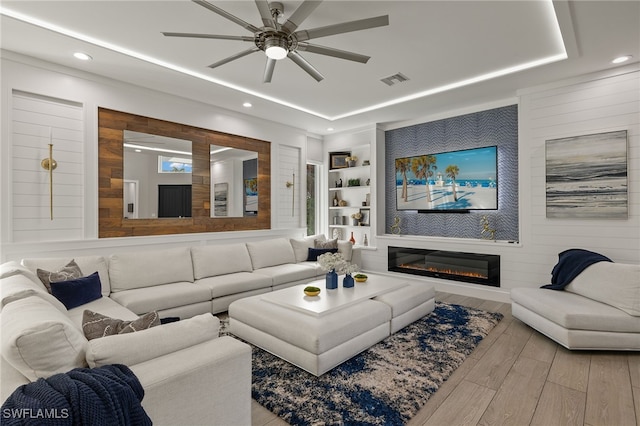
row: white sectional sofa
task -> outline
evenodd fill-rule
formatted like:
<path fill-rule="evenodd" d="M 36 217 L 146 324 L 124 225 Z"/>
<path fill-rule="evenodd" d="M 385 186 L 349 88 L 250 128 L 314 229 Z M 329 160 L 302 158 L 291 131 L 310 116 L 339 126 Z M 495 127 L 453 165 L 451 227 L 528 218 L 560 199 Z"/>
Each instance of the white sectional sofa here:
<path fill-rule="evenodd" d="M 85 276 L 97 272 L 100 279 L 102 297 L 69 310 L 47 291 L 36 275 L 37 269 L 55 271 L 66 265 L 72 258 L 30 258 L 3 264 L 0 279 L 1 372 L 2 376 L 0 397 L 3 402 L 19 385 L 78 367 L 93 367 L 117 363 L 128 365 L 138 377 L 145 390 L 143 406 L 155 424 L 198 424 L 245 425 L 251 423 L 251 355 L 249 346 L 231 337 L 219 335 L 220 322 L 213 314 L 226 311 L 231 302 L 240 298 L 314 280 L 324 273 L 315 262 L 307 261 L 308 250 L 321 235 L 301 239 L 276 238 L 257 242 L 161 249 L 99 256 L 78 256 L 73 258 Z M 85 309 L 122 320 L 134 320 L 146 313 L 156 310 L 161 318 L 178 317 L 182 320 L 136 332 L 86 340 L 82 330 L 82 317 Z M 341 241 L 339 245 L 344 257 L 356 263 L 360 254 L 349 242 Z"/>
<path fill-rule="evenodd" d="M 568 349 L 601 350 L 640 350 L 640 265 L 605 262 L 597 262 L 586 268 L 561 291 L 539 288 L 516 288 L 511 290 L 512 308 L 512 315 Z"/>

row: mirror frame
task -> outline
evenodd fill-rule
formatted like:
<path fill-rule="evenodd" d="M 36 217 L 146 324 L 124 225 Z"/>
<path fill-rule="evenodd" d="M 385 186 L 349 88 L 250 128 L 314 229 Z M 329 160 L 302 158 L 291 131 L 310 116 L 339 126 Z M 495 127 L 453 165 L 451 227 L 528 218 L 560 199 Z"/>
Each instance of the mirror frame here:
<path fill-rule="evenodd" d="M 99 209 L 98 226 L 98 238 L 141 236 L 271 229 L 271 146 L 270 142 L 215 131 L 98 107 L 98 205 Z M 124 153 L 123 140 L 124 130 L 128 130 L 172 137 L 192 141 L 193 168 L 192 177 L 192 218 L 123 219 L 124 175 Z M 258 189 L 260 196 L 257 216 L 248 217 L 210 218 L 210 157 L 209 153 L 211 144 L 228 146 L 258 153 Z"/>

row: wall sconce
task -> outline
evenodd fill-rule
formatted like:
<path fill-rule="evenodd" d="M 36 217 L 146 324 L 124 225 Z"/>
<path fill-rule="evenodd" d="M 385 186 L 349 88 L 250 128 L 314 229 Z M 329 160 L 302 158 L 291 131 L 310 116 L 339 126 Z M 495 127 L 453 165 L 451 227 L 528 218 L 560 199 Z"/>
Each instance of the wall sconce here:
<path fill-rule="evenodd" d="M 292 181 L 287 181 L 285 185 L 287 189 L 288 188 L 294 188 L 295 190 L 295 173 L 293 173 L 292 176 Z M 294 216 L 295 210 L 295 191 L 294 189 L 292 196 L 292 217 Z"/>
<path fill-rule="evenodd" d="M 52 156 L 53 144 L 49 142 L 49 157 L 42 160 L 40 165 L 49 172 L 49 190 L 50 212 L 50 220 L 53 220 L 53 172 L 57 167 L 57 163 Z"/>

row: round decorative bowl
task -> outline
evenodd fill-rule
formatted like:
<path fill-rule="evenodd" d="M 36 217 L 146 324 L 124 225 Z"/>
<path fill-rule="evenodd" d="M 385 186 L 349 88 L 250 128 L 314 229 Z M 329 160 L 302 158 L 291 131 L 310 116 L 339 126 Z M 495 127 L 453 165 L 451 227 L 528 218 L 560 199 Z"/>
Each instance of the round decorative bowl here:
<path fill-rule="evenodd" d="M 359 275 L 354 276 L 355 281 L 360 283 L 365 282 L 366 282 L 368 278 L 367 276 L 363 274 L 359 274 Z"/>
<path fill-rule="evenodd" d="M 311 297 L 313 297 L 319 295 L 321 291 L 320 288 L 314 287 L 312 287 L 308 286 L 310 287 L 305 287 L 304 292 L 305 295 Z"/>

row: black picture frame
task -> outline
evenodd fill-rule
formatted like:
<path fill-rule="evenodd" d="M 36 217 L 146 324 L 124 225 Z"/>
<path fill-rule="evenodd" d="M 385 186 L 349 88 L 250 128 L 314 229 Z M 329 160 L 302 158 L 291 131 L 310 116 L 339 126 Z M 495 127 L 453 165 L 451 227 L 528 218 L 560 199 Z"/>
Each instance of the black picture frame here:
<path fill-rule="evenodd" d="M 330 170 L 337 169 L 347 168 L 348 166 L 346 158 L 351 156 L 351 152 L 330 152 L 329 155 Z"/>
<path fill-rule="evenodd" d="M 371 209 L 368 208 L 364 209 L 360 209 L 359 212 L 360 212 L 362 216 L 360 220 L 360 225 L 363 226 L 370 226 L 370 210 Z"/>

